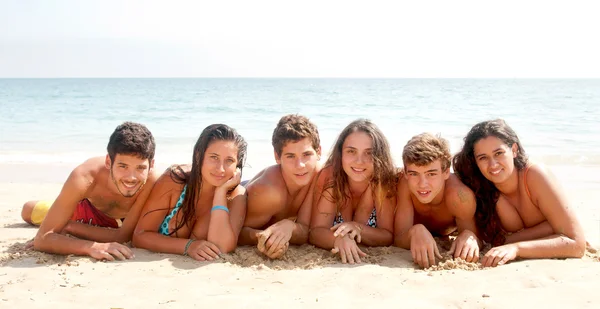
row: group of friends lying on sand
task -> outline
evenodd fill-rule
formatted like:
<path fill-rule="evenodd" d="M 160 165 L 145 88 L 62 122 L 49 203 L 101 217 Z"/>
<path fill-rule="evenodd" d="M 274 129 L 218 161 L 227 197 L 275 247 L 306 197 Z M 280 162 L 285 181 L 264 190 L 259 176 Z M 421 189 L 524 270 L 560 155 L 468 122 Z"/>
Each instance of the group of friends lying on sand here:
<path fill-rule="evenodd" d="M 276 164 L 265 168 L 249 181 L 240 183 L 248 144 L 236 130 L 224 124 L 212 124 L 203 130 L 194 147 L 191 165 L 173 165 L 161 174 L 154 172 L 155 141 L 150 131 L 140 123 L 126 122 L 118 126 L 110 137 L 106 156 L 91 158 L 72 171 L 55 201 L 29 201 L 23 205 L 22 218 L 27 222 L 40 226 L 32 245 L 37 250 L 59 254 L 87 255 L 100 260 L 130 259 L 135 255 L 125 243 L 152 251 L 184 255 L 200 261 L 212 261 L 242 245 L 256 246 L 259 252 L 272 259 L 283 257 L 290 245 L 312 244 L 340 256 L 342 263 L 360 263 L 365 254 L 360 246 L 397 246 L 411 251 L 414 262 L 425 269 L 442 258 L 434 237 L 453 238 L 450 254 L 468 262 L 480 262 L 484 266 L 497 266 L 518 258 L 578 258 L 583 256 L 586 246 L 583 230 L 557 181 L 543 165 L 530 163 L 516 133 L 501 118 L 475 124 L 464 138 L 463 149 L 452 157 L 446 139 L 426 132 L 415 136 L 403 147 L 403 168 L 394 166 L 388 141 L 377 126 L 369 120 L 359 119 L 349 123 L 338 136 L 325 163 L 321 164 L 321 146 L 317 126 L 302 115 L 286 115 L 281 118 L 273 131 L 272 142 Z M 493 247 L 480 259 L 480 251 L 486 243 Z"/>

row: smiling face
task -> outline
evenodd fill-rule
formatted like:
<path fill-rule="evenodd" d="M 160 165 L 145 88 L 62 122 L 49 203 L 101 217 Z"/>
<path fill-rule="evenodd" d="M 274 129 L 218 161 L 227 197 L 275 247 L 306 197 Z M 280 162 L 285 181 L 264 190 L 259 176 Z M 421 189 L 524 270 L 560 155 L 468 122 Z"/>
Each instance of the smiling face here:
<path fill-rule="evenodd" d="M 359 182 L 370 181 L 373 174 L 374 166 L 372 152 L 373 143 L 371 137 L 363 131 L 357 131 L 350 134 L 345 140 L 342 147 L 342 167 L 350 181 Z"/>
<path fill-rule="evenodd" d="M 283 146 L 281 156 L 280 158 L 275 151 L 276 162 L 281 166 L 282 173 L 286 183 L 292 183 L 301 187 L 308 185 L 313 177 L 317 163 L 320 158 L 320 149 L 316 150 L 313 148 L 312 141 L 308 138 L 304 138 L 296 142 L 290 141 Z"/>
<path fill-rule="evenodd" d="M 426 204 L 442 200 L 443 196 L 443 191 L 445 186 L 445 182 L 449 177 L 449 168 L 444 171 L 442 169 L 442 165 L 441 160 L 438 159 L 427 165 L 422 166 L 418 166 L 415 164 L 408 164 L 405 168 L 405 176 L 408 182 L 409 190 L 421 203 Z"/>
<path fill-rule="evenodd" d="M 481 139 L 474 144 L 474 154 L 475 160 L 479 169 L 485 178 L 496 184 L 502 183 L 508 179 L 514 170 L 514 159 L 517 155 L 517 145 L 515 144 L 508 146 L 500 139 L 494 136 L 488 136 L 488 137 Z"/>
<path fill-rule="evenodd" d="M 221 186 L 233 176 L 238 162 L 237 155 L 238 157 L 238 149 L 235 145 L 234 141 L 227 141 L 217 140 L 210 143 L 205 152 L 201 169 L 202 181 L 207 183 L 216 187 Z"/>
<path fill-rule="evenodd" d="M 134 155 L 116 154 L 113 162 L 111 162 L 110 157 L 106 155 L 105 165 L 110 171 L 110 177 L 120 194 L 125 197 L 133 197 L 143 186 L 146 183 L 150 169 L 153 165 L 154 161 L 150 161 L 147 159 L 142 159 Z"/>

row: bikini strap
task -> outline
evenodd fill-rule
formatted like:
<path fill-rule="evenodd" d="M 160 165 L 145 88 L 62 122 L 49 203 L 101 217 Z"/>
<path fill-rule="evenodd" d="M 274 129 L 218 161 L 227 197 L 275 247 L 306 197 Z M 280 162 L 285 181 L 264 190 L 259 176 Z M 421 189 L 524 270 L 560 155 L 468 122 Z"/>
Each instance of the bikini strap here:
<path fill-rule="evenodd" d="M 532 165 L 529 165 L 529 164 L 525 167 L 524 174 L 524 178 L 523 176 L 524 181 L 524 185 L 526 190 L 526 192 L 531 202 L 535 205 L 531 196 L 530 191 L 528 187 L 527 176 L 529 169 Z"/>

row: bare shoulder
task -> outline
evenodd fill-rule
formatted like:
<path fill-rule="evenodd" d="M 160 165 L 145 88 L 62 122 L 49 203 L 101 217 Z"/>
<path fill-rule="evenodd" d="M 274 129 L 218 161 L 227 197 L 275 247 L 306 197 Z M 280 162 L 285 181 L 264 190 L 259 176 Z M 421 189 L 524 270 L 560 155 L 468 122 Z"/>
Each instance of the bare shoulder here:
<path fill-rule="evenodd" d="M 556 178 L 548 166 L 543 164 L 537 163 L 535 164 L 531 164 L 527 173 L 527 180 L 528 184 L 542 181 L 543 182 L 556 181 Z"/>
<path fill-rule="evenodd" d="M 444 196 L 449 209 L 454 213 L 465 211 L 475 210 L 476 204 L 475 195 L 471 189 L 463 183 L 458 178 L 455 174 L 450 174 L 450 176 L 446 182 L 444 192 Z"/>
<path fill-rule="evenodd" d="M 549 190 L 559 190 L 560 185 L 558 180 L 549 168 L 549 167 L 543 164 L 531 164 L 527 173 L 526 180 L 526 185 L 530 190 L 531 194 L 538 197 L 545 194 Z"/>
<path fill-rule="evenodd" d="M 279 165 L 274 165 L 264 169 L 257 177 L 253 178 L 251 182 L 247 186 L 247 195 L 250 197 L 249 202 L 249 207 L 251 207 L 254 201 L 261 203 L 268 201 L 276 202 L 278 205 L 287 195 L 287 189 L 281 173 L 281 169 Z"/>
<path fill-rule="evenodd" d="M 92 188 L 97 184 L 105 184 L 109 176 L 110 172 L 105 165 L 105 157 L 94 157 L 89 159 L 88 159 L 74 169 L 69 176 L 65 184 L 65 188 L 69 188 L 71 190 L 80 191 L 82 194 Z"/>

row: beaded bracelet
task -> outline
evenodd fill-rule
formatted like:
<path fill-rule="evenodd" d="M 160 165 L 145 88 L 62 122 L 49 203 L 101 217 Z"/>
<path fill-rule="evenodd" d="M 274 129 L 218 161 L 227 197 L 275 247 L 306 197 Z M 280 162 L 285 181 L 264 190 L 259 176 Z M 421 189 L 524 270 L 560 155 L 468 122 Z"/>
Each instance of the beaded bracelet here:
<path fill-rule="evenodd" d="M 195 240 L 196 239 L 189 239 L 185 246 L 183 254 L 183 256 L 187 256 L 188 254 L 188 250 L 191 245 Z"/>
<path fill-rule="evenodd" d="M 220 205 L 216 205 L 212 207 L 211 212 L 215 210 L 223 210 L 227 212 L 228 213 L 229 213 L 229 209 L 227 207 Z"/>

